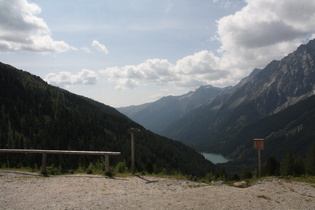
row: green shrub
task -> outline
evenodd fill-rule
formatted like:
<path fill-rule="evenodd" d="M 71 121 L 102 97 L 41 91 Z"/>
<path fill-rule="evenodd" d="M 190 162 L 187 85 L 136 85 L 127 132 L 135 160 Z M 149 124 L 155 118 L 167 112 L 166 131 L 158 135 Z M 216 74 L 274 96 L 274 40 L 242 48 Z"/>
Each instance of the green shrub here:
<path fill-rule="evenodd" d="M 93 163 L 90 163 L 87 169 L 86 168 L 86 173 L 89 174 L 93 174 L 93 173 L 95 170 L 95 165 L 94 167 Z"/>
<path fill-rule="evenodd" d="M 53 164 L 51 165 L 47 167 L 46 166 L 46 170 L 47 174 L 54 175 L 58 175 L 62 174 L 62 171 L 61 166 L 57 167 L 53 166 L 55 165 Z"/>
<path fill-rule="evenodd" d="M 128 168 L 125 161 L 121 161 L 123 162 L 119 162 L 116 166 L 115 165 L 114 172 L 119 173 L 124 173 L 128 172 Z"/>

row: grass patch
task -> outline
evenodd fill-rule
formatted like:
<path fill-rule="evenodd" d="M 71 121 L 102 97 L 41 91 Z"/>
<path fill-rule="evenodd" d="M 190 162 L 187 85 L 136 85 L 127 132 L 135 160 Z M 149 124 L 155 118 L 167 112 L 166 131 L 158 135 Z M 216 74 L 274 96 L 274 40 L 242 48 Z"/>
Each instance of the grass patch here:
<path fill-rule="evenodd" d="M 290 177 L 289 180 L 300 182 L 311 183 L 311 184 L 315 184 L 315 176 L 311 176 L 305 175 L 306 176 L 296 177 Z"/>
<path fill-rule="evenodd" d="M 1 171 L 12 171 L 27 172 L 40 173 L 40 171 L 41 170 L 28 167 L 14 168 L 1 167 L 3 168 L 0 168 Z"/>

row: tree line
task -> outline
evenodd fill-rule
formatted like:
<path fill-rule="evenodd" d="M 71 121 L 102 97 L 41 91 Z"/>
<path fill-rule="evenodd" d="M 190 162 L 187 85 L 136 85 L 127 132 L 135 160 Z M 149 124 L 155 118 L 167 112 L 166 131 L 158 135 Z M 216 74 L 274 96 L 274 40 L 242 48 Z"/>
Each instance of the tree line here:
<path fill-rule="evenodd" d="M 154 171 L 158 173 L 163 171 L 169 174 L 177 173 L 188 174 L 195 176 L 202 176 L 214 170 L 215 166 L 201 155 L 192 149 L 179 142 L 159 136 L 147 130 L 120 113 L 116 109 L 87 98 L 73 94 L 65 90 L 49 85 L 40 78 L 5 64 L 0 63 L 0 148 L 17 149 L 41 149 L 111 151 L 121 152 L 120 156 L 111 158 L 111 164 L 125 163 L 130 168 L 130 135 L 127 130 L 133 127 L 141 128 L 141 132 L 136 135 L 136 170 L 141 171 Z M 79 169 L 86 169 L 103 161 L 101 157 L 73 155 L 50 155 L 47 160 L 47 164 L 63 171 L 73 171 Z M 41 155 L 31 154 L 0 154 L 0 166 L 11 167 L 28 167 L 35 168 L 41 165 Z"/>

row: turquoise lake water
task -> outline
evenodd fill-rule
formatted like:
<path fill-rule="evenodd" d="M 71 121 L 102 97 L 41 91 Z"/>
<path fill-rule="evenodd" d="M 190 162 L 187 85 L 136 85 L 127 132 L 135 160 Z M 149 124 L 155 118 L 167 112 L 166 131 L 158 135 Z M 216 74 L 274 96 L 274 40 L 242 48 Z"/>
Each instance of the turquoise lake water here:
<path fill-rule="evenodd" d="M 214 163 L 214 164 L 221 163 L 225 163 L 231 160 L 219 154 L 209 153 L 201 153 L 206 159 Z"/>

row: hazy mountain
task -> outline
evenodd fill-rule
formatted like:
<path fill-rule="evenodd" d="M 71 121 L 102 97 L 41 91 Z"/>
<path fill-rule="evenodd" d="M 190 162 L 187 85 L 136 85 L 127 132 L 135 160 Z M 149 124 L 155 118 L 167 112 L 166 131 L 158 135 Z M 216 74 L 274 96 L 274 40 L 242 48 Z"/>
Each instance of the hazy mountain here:
<path fill-rule="evenodd" d="M 181 143 L 157 135 L 137 124 L 113 108 L 87 98 L 73 94 L 62 89 L 49 85 L 38 77 L 0 62 L 0 148 L 58 149 L 71 150 L 86 150 L 121 151 L 121 156 L 113 158 L 112 163 L 123 161 L 130 164 L 130 135 L 127 130 L 133 127 L 141 128 L 141 132 L 136 134 L 136 166 L 139 171 L 146 170 L 148 163 L 156 172 L 163 171 L 170 173 L 179 172 L 192 175 L 203 176 L 214 169 L 213 164 L 205 160 L 203 156 Z M 91 161 L 96 162 L 98 157 L 85 157 L 54 155 L 49 158 L 49 163 L 67 169 L 75 169 L 80 166 L 87 167 Z M 0 155 L 0 165 L 5 164 L 12 167 L 21 166 L 33 167 L 35 163 L 40 166 L 41 159 L 40 155 L 32 155 L 19 154 L 15 155 Z"/>
<path fill-rule="evenodd" d="M 119 111 L 138 123 L 142 125 L 146 128 L 150 130 L 159 134 L 164 130 L 173 122 L 179 119 L 184 116 L 192 110 L 200 106 L 209 102 L 217 96 L 226 94 L 232 91 L 233 87 L 219 88 L 208 85 L 206 86 L 202 86 L 195 90 L 183 95 L 177 96 L 170 96 L 164 97 L 154 102 L 136 106 L 130 106 L 126 107 L 118 108 Z"/>
<path fill-rule="evenodd" d="M 235 86 L 230 86 L 223 88 L 214 87 L 210 85 L 202 86 L 195 90 L 179 96 L 170 96 L 164 97 L 154 102 L 135 106 L 131 106 L 118 108 L 119 111 L 127 116 L 131 119 L 140 124 L 146 128 L 156 133 L 160 134 L 165 135 L 164 131 L 174 122 L 179 119 L 183 117 L 191 111 L 197 108 L 210 102 L 218 96 L 221 96 L 230 93 L 250 80 L 259 73 L 260 69 L 254 69 L 250 75 L 244 78 Z"/>
<path fill-rule="evenodd" d="M 230 138 L 240 132 L 243 128 L 263 118 L 274 114 L 302 100 L 314 95 L 315 81 L 315 40 L 311 40 L 307 45 L 302 45 L 294 52 L 285 57 L 280 61 L 273 61 L 263 69 L 258 72 L 253 78 L 249 78 L 244 84 L 240 84 L 233 92 L 227 95 L 219 96 L 213 100 L 208 104 L 195 109 L 182 118 L 175 122 L 161 133 L 167 136 L 179 140 L 200 150 L 221 152 L 226 142 L 234 140 Z"/>

